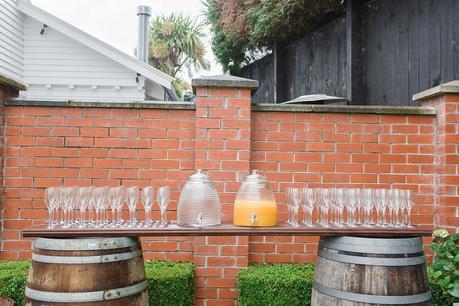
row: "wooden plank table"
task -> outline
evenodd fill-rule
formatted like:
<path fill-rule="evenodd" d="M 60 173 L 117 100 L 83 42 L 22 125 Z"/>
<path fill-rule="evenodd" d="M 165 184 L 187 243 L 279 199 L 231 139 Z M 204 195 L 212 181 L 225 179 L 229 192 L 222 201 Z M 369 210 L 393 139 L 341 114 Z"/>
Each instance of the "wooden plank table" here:
<path fill-rule="evenodd" d="M 428 226 L 416 226 L 409 228 L 402 227 L 398 228 L 383 228 L 377 227 L 373 228 L 363 227 L 345 227 L 341 228 L 316 226 L 312 227 L 293 227 L 286 223 L 280 223 L 275 227 L 241 227 L 230 224 L 224 224 L 216 226 L 206 227 L 185 227 L 172 223 L 166 227 L 138 228 L 106 228 L 94 229 L 96 228 L 84 229 L 73 228 L 65 229 L 61 228 L 51 229 L 47 229 L 47 224 L 37 225 L 22 231 L 23 237 L 63 238 L 88 237 L 128 237 L 151 236 L 261 236 L 265 235 L 274 236 L 288 236 L 292 235 L 303 236 L 347 236 L 374 237 L 390 237 L 394 238 L 403 237 L 412 237 L 431 236 L 432 231 L 432 227 Z"/>

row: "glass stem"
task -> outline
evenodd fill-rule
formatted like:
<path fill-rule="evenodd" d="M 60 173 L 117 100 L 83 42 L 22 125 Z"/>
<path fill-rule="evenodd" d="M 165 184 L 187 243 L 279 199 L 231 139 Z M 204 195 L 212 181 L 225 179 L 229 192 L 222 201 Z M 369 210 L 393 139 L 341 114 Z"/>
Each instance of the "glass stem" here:
<path fill-rule="evenodd" d="M 135 215 L 134 217 L 135 213 L 135 210 L 130 209 L 129 211 L 130 213 L 130 225 L 134 225 L 135 221 Z"/>
<path fill-rule="evenodd" d="M 97 207 L 95 210 L 95 221 L 97 228 L 100 224 L 99 214 L 99 210 Z"/>
<path fill-rule="evenodd" d="M 151 211 L 152 210 L 149 209 L 145 210 L 146 218 L 146 225 L 149 226 L 150 226 L 152 222 L 151 219 Z"/>
<path fill-rule="evenodd" d="M 116 212 L 117 210 L 117 222 L 118 226 L 122 224 L 122 213 L 121 209 L 117 209 Z"/>
<path fill-rule="evenodd" d="M 52 208 L 48 208 L 48 228 L 52 228 L 53 226 L 53 210 Z"/>
<path fill-rule="evenodd" d="M 305 224 L 307 224 L 308 215 L 307 210 L 308 209 L 307 206 L 303 205 L 302 204 L 303 216 L 302 223 Z"/>
<path fill-rule="evenodd" d="M 162 225 L 166 224 L 166 209 L 161 209 L 161 223 Z"/>
<path fill-rule="evenodd" d="M 113 205 L 111 209 L 112 219 L 112 224 L 115 225 L 116 223 L 116 211 L 114 206 Z"/>
<path fill-rule="evenodd" d="M 407 219 L 408 219 L 407 221 L 408 227 L 411 227 L 411 207 L 407 208 Z"/>

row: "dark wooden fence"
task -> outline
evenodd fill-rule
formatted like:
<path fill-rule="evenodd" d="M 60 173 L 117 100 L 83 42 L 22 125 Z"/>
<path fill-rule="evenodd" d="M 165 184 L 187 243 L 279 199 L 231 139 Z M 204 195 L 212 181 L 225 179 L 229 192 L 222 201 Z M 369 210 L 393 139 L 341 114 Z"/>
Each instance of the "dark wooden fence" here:
<path fill-rule="evenodd" d="M 365 2 L 359 5 L 351 22 L 348 14 L 331 22 L 325 26 L 288 45 L 278 46 L 275 53 L 267 56 L 249 65 L 242 70 L 242 76 L 259 80 L 261 86 L 252 100 L 257 103 L 271 103 L 287 101 L 300 95 L 319 93 L 341 96 L 349 99 L 351 104 L 388 105 L 413 105 L 411 98 L 413 94 L 445 82 L 459 78 L 459 0 L 378 0 Z M 352 67 L 352 73 L 348 72 L 348 67 Z"/>

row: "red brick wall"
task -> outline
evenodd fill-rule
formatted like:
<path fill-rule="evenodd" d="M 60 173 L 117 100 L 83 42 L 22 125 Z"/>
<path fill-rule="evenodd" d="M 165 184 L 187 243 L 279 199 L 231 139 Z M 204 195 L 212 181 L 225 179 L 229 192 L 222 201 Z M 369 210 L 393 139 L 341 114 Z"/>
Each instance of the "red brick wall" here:
<path fill-rule="evenodd" d="M 3 213 L 5 220 L 2 236 L 5 240 L 2 245 L 1 259 L 28 258 L 30 254 L 30 241 L 20 240 L 20 230 L 46 218 L 47 214 L 42 198 L 44 188 L 48 186 L 130 185 L 145 186 L 151 184 L 156 187 L 167 184 L 172 188 L 169 218 L 175 219 L 176 201 L 183 183 L 194 170 L 194 110 L 188 110 L 84 108 L 11 106 L 5 109 L 6 117 L 5 187 L 6 191 Z M 160 240 L 147 243 L 145 247 L 156 251 L 171 250 L 179 252 L 165 258 L 171 259 L 190 259 L 190 244 L 183 243 L 177 244 Z M 157 209 L 153 217 L 160 218 Z M 154 257 L 164 258 L 164 253 Z"/>
<path fill-rule="evenodd" d="M 459 232 L 459 94 L 446 94 L 425 100 L 423 105 L 436 108 L 437 114 L 434 126 L 435 130 L 433 142 L 435 146 L 435 169 L 437 174 L 435 183 L 436 195 L 434 203 L 436 210 L 434 220 L 434 224 L 438 227 L 446 228 L 453 232 Z"/>
<path fill-rule="evenodd" d="M 173 220 L 180 189 L 196 168 L 207 169 L 217 188 L 222 204 L 224 221 L 231 221 L 232 204 L 240 183 L 252 168 L 261 170 L 268 178 L 279 205 L 279 221 L 286 221 L 286 211 L 283 192 L 288 185 L 379 187 L 411 188 L 416 192 L 413 222 L 455 229 L 458 223 L 457 191 L 458 173 L 457 165 L 458 143 L 457 132 L 459 95 L 431 99 L 426 105 L 436 107 L 438 115 L 388 115 L 370 114 L 250 111 L 250 88 L 197 88 L 196 110 L 175 109 L 24 106 L 8 106 L 4 107 L 6 144 L 4 167 L 5 200 L 2 212 L 4 221 L 1 233 L 2 241 L 0 259 L 30 258 L 30 241 L 21 239 L 20 230 L 42 220 L 47 216 L 42 197 L 44 187 L 64 185 L 105 185 L 172 186 L 172 194 L 168 217 Z M 234 276 L 250 262 L 312 262 L 317 248 L 317 237 L 275 237 L 159 238 L 142 239 L 146 259 L 168 259 L 194 262 L 196 266 L 197 305 L 232 305 L 237 294 Z M 160 218 L 156 209 L 154 217 Z"/>

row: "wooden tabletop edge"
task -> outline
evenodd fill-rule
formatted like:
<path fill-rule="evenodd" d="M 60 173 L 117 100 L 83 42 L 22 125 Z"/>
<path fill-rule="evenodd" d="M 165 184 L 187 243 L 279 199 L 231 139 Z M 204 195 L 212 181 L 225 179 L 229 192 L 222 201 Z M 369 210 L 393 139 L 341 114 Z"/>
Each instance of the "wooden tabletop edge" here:
<path fill-rule="evenodd" d="M 433 227 L 429 226 L 418 226 L 409 228 L 405 227 L 393 228 L 384 228 L 376 227 L 372 228 L 364 227 L 342 228 L 315 226 L 317 227 L 293 227 L 285 223 L 281 223 L 275 227 L 240 227 L 229 224 L 225 224 L 208 227 L 182 227 L 175 224 L 162 228 L 157 227 L 151 228 L 137 228 L 131 229 L 127 228 L 109 229 L 47 229 L 45 225 L 38 225 L 22 230 L 22 236 L 27 238 L 38 237 L 74 238 L 79 237 L 108 237 L 131 236 L 212 236 L 276 236 L 290 235 L 303 236 L 340 236 L 345 235 L 375 237 L 398 237 L 431 236 Z"/>

